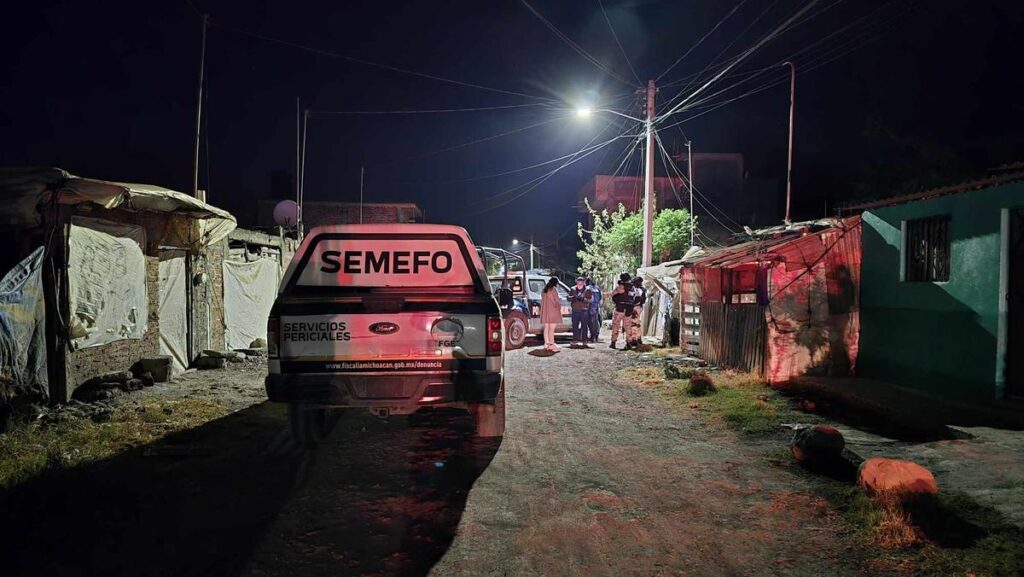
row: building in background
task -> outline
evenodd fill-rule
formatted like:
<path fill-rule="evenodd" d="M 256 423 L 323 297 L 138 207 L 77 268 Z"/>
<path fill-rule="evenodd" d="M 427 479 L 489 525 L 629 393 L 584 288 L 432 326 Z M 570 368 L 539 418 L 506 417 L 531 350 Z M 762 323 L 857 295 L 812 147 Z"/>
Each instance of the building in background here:
<path fill-rule="evenodd" d="M 701 235 L 720 244 L 729 244 L 734 233 L 741 232 L 743 226 L 756 228 L 778 224 L 782 218 L 780 185 L 777 179 L 751 179 L 745 170 L 743 154 L 737 153 L 693 153 L 695 183 L 694 211 L 697 217 Z M 644 181 L 642 176 L 595 175 L 577 193 L 579 211 L 587 216 L 585 200 L 596 210 L 615 211 L 620 204 L 629 212 L 641 210 L 644 194 Z M 689 185 L 686 178 L 657 176 L 654 183 L 656 210 L 668 208 L 689 208 Z M 682 175 L 689 175 L 686 153 L 673 157 Z"/>
<path fill-rule="evenodd" d="M 302 215 L 305 231 L 314 227 L 323 225 L 356 224 L 360 223 L 360 203 L 344 202 L 305 201 Z M 415 203 L 362 203 L 362 222 L 368 224 L 401 223 L 423 222 L 423 212 Z M 260 200 L 258 204 L 257 229 L 271 230 L 276 227 L 273 216 L 274 208 L 279 201 L 271 200 Z"/>

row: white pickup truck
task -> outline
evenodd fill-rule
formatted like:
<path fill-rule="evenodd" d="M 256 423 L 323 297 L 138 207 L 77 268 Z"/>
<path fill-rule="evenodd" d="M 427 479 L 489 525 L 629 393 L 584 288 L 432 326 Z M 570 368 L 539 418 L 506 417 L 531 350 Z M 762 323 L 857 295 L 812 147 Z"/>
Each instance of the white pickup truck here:
<path fill-rule="evenodd" d="M 347 225 L 314 228 L 301 244 L 284 277 L 268 321 L 269 372 L 265 384 L 270 401 L 287 403 L 292 434 L 301 442 L 316 442 L 326 433 L 329 409 L 362 408 L 382 417 L 410 414 L 425 407 L 452 407 L 464 409 L 474 416 L 478 436 L 502 436 L 504 431 L 503 328 L 499 308 L 473 244 L 465 230 L 457 226 L 415 224 Z"/>

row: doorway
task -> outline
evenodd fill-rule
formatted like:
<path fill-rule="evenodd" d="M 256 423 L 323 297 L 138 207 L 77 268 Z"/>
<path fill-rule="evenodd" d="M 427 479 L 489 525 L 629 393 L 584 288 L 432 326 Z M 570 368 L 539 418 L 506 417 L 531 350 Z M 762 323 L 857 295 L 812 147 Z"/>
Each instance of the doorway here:
<path fill-rule="evenodd" d="M 1009 210 L 1009 230 L 1007 262 L 1008 281 L 1006 295 L 1007 315 L 1006 386 L 1006 397 L 1020 400 L 1024 398 L 1024 209 Z"/>
<path fill-rule="evenodd" d="M 185 370 L 189 364 L 188 349 L 187 301 L 185 251 L 165 250 L 160 252 L 159 273 L 160 300 L 159 305 L 160 351 L 162 355 L 171 355 L 174 372 L 179 373 Z"/>

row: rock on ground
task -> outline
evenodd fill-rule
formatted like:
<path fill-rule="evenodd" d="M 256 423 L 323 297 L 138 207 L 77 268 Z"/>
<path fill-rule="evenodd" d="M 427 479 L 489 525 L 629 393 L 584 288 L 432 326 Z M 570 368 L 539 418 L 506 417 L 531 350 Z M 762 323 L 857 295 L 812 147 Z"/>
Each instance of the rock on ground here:
<path fill-rule="evenodd" d="M 918 494 L 933 494 L 938 493 L 938 486 L 932 473 L 925 468 L 913 462 L 876 457 L 867 460 L 861 465 L 859 473 L 859 484 L 871 494 L 880 495 L 894 494 L 907 496 Z"/>

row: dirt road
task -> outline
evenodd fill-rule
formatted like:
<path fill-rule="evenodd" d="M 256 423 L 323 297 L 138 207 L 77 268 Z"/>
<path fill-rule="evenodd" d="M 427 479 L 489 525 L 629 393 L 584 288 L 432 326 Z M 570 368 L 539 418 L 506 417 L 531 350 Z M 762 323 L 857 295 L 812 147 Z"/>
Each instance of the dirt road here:
<path fill-rule="evenodd" d="M 796 475 L 770 467 L 763 446 L 750 447 L 725 430 L 710 430 L 693 417 L 671 411 L 661 396 L 622 381 L 618 369 L 626 365 L 631 355 L 602 347 L 589 351 L 565 351 L 551 358 L 535 358 L 520 350 L 508 356 L 507 369 L 508 430 L 499 450 L 485 445 L 465 446 L 459 435 L 445 434 L 429 425 L 409 427 L 362 418 L 351 420 L 311 455 L 303 478 L 258 548 L 249 569 L 251 575 L 401 575 L 412 574 L 484 576 L 765 575 L 836 575 L 857 574 L 839 525 Z"/>
<path fill-rule="evenodd" d="M 857 575 L 856 550 L 824 503 L 810 495 L 808 479 L 768 464 L 768 446 L 698 422 L 695 416 L 674 410 L 656 393 L 624 381 L 620 371 L 633 356 L 601 347 L 590 351 L 565 351 L 551 358 L 536 358 L 517 350 L 507 358 L 508 427 L 503 442 L 472 442 L 467 419 L 449 414 L 383 421 L 362 413 L 345 415 L 325 444 L 304 452 L 288 444 L 282 408 L 259 402 L 208 425 L 92 465 L 42 475 L 0 496 L 4 521 L 0 565 L 10 575 L 379 575 L 612 576 L 643 575 Z M 211 372 L 202 379 L 223 379 L 246 396 L 262 387 L 258 374 L 241 384 L 239 374 L 218 376 Z"/>

